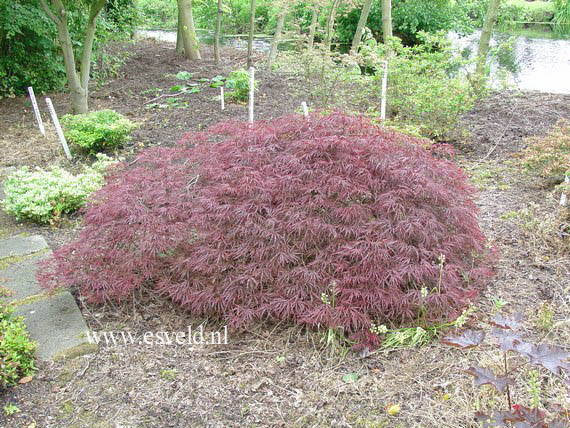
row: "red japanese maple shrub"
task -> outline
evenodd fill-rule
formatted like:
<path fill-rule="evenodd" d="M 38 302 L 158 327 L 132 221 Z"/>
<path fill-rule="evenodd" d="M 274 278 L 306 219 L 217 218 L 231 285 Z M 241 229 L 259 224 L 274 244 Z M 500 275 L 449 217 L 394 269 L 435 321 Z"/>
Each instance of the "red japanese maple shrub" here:
<path fill-rule="evenodd" d="M 143 152 L 133 166 L 116 175 L 97 195 L 85 216 L 85 227 L 79 240 L 58 250 L 41 277 L 44 284 L 74 286 L 87 298 L 96 302 L 128 296 L 135 288 L 149 284 L 195 314 L 224 317 L 232 326 L 241 327 L 256 319 L 290 320 L 315 326 L 342 327 L 348 332 L 368 332 L 372 321 L 404 321 L 416 318 L 421 304 L 431 318 L 450 316 L 473 298 L 490 273 L 488 259 L 484 254 L 486 241 L 478 226 L 472 191 L 463 172 L 450 161 L 440 158 L 424 148 L 425 142 L 372 125 L 367 119 L 336 113 L 326 116 L 288 116 L 269 122 L 246 123 L 230 122 L 215 126 L 205 132 L 188 134 L 173 148 L 154 148 Z M 442 270 L 437 263 L 442 254 L 446 257 Z M 430 291 L 425 298 L 420 294 L 423 287 Z"/>

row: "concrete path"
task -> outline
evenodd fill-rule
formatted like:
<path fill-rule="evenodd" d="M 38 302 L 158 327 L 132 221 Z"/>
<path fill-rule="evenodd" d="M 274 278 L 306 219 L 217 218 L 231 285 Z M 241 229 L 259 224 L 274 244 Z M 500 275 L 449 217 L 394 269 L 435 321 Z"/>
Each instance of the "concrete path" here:
<path fill-rule="evenodd" d="M 51 253 L 45 240 L 40 236 L 16 236 L 0 240 L 0 295 L 2 300 L 11 302 L 17 306 L 16 315 L 24 316 L 27 327 L 32 339 L 38 343 L 38 358 L 44 360 L 72 357 L 96 351 L 97 346 L 89 343 L 88 334 L 89 330 L 73 297 L 69 292 L 65 290 L 49 295 L 39 287 L 35 275 L 38 268 L 37 262 L 48 257 Z"/>

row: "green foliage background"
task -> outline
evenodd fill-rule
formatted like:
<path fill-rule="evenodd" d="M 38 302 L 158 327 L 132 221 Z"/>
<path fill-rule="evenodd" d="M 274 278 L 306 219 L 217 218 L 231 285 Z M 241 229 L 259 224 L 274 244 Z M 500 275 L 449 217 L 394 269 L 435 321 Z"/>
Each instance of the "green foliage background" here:
<path fill-rule="evenodd" d="M 41 9 L 37 0 L 0 0 L 0 97 L 12 96 L 26 93 L 26 86 L 33 86 L 36 93 L 64 89 L 66 81 L 63 59 L 57 37 L 57 28 Z M 98 19 L 97 34 L 94 50 L 94 62 L 100 66 L 93 68 L 93 76 L 109 68 L 100 65 L 103 61 L 109 61 L 113 57 L 106 54 L 102 47 L 113 40 L 128 38 L 132 30 L 138 24 L 136 11 L 132 6 L 132 0 L 108 0 L 108 4 Z M 88 11 L 86 0 L 78 1 L 69 0 L 65 3 L 68 10 L 68 23 L 76 56 L 81 51 Z"/>

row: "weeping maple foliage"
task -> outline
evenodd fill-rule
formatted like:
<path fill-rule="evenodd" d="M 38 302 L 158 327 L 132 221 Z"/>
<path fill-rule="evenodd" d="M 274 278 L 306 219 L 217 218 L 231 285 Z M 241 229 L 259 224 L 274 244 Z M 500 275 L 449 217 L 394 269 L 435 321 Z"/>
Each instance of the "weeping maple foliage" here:
<path fill-rule="evenodd" d="M 39 278 L 46 287 L 73 286 L 91 302 L 125 298 L 140 286 L 151 286 L 198 316 L 220 316 L 237 329 L 259 319 L 286 320 L 317 326 L 343 328 L 345 332 L 367 334 L 372 322 L 405 322 L 416 318 L 422 306 L 430 319 L 452 316 L 474 297 L 491 272 L 485 251 L 486 239 L 478 227 L 472 189 L 463 172 L 450 161 L 424 148 L 425 142 L 374 125 L 366 118 L 335 113 L 326 116 L 314 115 L 307 119 L 296 115 L 253 124 L 226 122 L 199 133 L 188 133 L 174 148 L 151 148 L 142 153 L 132 166 L 114 175 L 85 212 L 85 226 L 78 240 L 56 251 Z"/>

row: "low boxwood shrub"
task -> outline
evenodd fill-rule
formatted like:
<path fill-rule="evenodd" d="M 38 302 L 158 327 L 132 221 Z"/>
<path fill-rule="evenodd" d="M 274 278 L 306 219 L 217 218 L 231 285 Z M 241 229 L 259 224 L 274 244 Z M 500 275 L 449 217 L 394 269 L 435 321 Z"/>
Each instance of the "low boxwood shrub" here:
<path fill-rule="evenodd" d="M 104 171 L 107 166 L 114 163 L 107 155 L 99 154 L 95 163 L 90 167 L 85 167 L 82 173 L 74 175 L 59 167 L 53 167 L 49 170 L 37 169 L 31 171 L 28 167 L 23 167 L 8 176 L 4 182 L 5 198 L 0 203 L 5 212 L 19 219 L 28 219 L 40 223 L 49 223 L 57 220 L 63 214 L 67 214 L 77 210 L 84 205 L 89 196 L 104 184 Z"/>
<path fill-rule="evenodd" d="M 327 116 L 291 116 L 254 124 L 231 122 L 212 127 L 207 132 L 187 134 L 174 148 L 151 148 L 141 154 L 133 168 L 121 172 L 99 192 L 85 215 L 85 226 L 78 240 L 57 250 L 39 277 L 44 286 L 74 286 L 90 301 L 98 302 L 129 297 L 134 289 L 150 284 L 196 315 L 221 317 L 234 327 L 243 327 L 256 319 L 288 320 L 313 326 L 341 328 L 346 332 L 370 337 L 371 322 L 394 323 L 415 320 L 420 310 L 426 320 L 455 316 L 469 299 L 473 299 L 490 273 L 485 238 L 478 227 L 476 210 L 465 174 L 449 160 L 438 157 L 424 147 L 426 142 L 372 125 L 366 118 L 335 113 Z"/>
<path fill-rule="evenodd" d="M 67 140 L 82 150 L 91 153 L 95 153 L 100 151 L 111 150 L 120 147 L 130 139 L 130 134 L 137 125 L 118 113 L 112 110 L 102 110 L 85 114 L 75 115 L 66 115 L 61 118 L 61 123 Z"/>
<path fill-rule="evenodd" d="M 35 371 L 35 356 L 36 344 L 30 340 L 28 333 L 21 317 L 13 317 L 14 307 L 1 301 L 0 302 L 0 388 L 3 389 L 10 385 L 16 384 L 21 378 L 32 375 Z"/>

